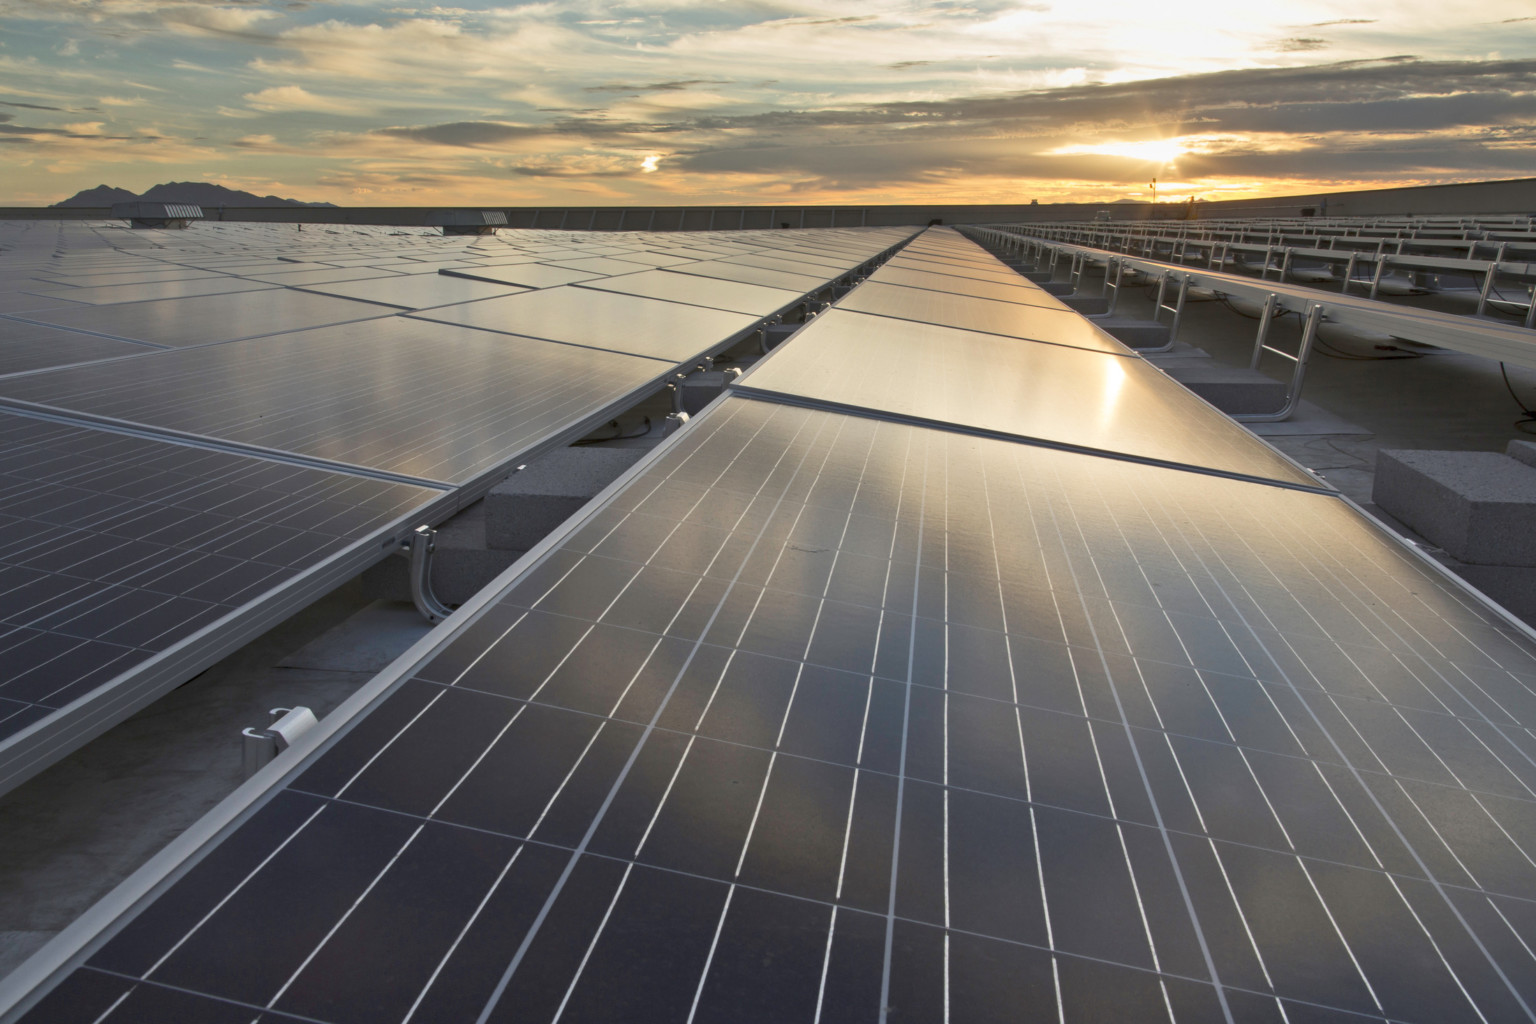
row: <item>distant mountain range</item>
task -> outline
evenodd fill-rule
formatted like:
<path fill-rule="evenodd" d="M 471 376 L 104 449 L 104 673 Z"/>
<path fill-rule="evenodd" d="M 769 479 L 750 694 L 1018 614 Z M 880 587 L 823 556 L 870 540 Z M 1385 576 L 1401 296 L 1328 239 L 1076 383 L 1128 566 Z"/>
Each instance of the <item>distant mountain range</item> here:
<path fill-rule="evenodd" d="M 54 205 L 58 207 L 108 207 L 115 203 L 138 200 L 192 204 L 211 209 L 222 206 L 237 207 L 332 207 L 332 203 L 311 203 L 271 196 L 264 197 L 206 182 L 170 182 L 153 186 L 141 195 L 119 188 L 103 185 L 82 191 Z"/>

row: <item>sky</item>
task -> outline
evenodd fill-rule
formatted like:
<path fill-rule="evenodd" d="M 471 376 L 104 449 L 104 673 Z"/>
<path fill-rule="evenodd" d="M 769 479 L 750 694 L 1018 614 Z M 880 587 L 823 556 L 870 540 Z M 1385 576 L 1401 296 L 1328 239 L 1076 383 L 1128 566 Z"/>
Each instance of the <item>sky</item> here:
<path fill-rule="evenodd" d="M 515 2 L 365 0 L 0 0 L 0 205 L 45 205 L 101 183 L 141 192 L 157 182 L 200 179 L 254 192 L 347 205 L 542 205 L 986 203 L 1145 200 L 1177 201 L 1536 176 L 1536 0 L 1244 0 L 931 0 Z"/>

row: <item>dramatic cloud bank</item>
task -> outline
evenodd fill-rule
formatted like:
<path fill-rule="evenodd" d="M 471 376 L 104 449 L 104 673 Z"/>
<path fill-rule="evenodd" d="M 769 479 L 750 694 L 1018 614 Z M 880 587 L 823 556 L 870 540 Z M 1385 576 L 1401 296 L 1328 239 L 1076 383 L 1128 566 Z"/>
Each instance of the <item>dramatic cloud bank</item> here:
<path fill-rule="evenodd" d="M 1154 175 L 1162 197 L 1208 198 L 1536 174 L 1536 23 L 1527 0 L 1487 0 L 1473 7 L 1420 0 L 1296 0 L 1259 11 L 1203 0 L 1154 5 L 1108 0 L 1091 5 L 1003 0 L 835 0 L 814 5 L 768 0 L 635 0 L 436 5 L 348 0 L 0 0 L 0 203 L 47 203 L 99 182 L 135 189 L 177 177 L 341 203 L 662 203 L 988 201 L 1143 198 Z"/>

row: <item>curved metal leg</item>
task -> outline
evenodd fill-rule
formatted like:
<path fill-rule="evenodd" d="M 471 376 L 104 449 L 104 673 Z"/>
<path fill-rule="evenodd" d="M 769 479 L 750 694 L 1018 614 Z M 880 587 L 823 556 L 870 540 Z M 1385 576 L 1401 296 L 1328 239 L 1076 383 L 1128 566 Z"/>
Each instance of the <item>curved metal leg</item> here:
<path fill-rule="evenodd" d="M 1275 352 L 1294 362 L 1294 368 L 1282 406 L 1272 413 L 1244 413 L 1232 414 L 1231 418 L 1239 422 L 1277 422 L 1289 419 L 1299 404 L 1309 358 L 1317 335 L 1318 327 L 1323 318 L 1324 308 L 1322 304 L 1313 304 L 1308 311 L 1297 353 L 1294 357 L 1271 347 L 1265 346 L 1259 350 Z M 1266 310 L 1271 307 L 1267 301 Z"/>
<path fill-rule="evenodd" d="M 437 599 L 431 588 L 430 574 L 432 558 L 435 547 L 435 530 L 429 526 L 423 525 L 416 528 L 405 544 L 410 560 L 410 587 L 413 603 L 422 616 L 434 624 L 441 621 L 453 612 Z"/>

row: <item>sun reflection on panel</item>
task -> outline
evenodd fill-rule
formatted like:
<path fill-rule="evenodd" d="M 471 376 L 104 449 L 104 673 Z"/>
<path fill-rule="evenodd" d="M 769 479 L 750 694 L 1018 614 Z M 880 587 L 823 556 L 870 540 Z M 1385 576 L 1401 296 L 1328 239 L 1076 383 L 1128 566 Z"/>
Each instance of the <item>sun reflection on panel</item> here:
<path fill-rule="evenodd" d="M 1107 431 L 1120 409 L 1118 400 L 1127 378 L 1127 374 L 1120 363 L 1120 357 L 1115 357 L 1106 361 L 1102 375 L 1103 395 L 1104 399 L 1100 407 L 1100 428 Z"/>

